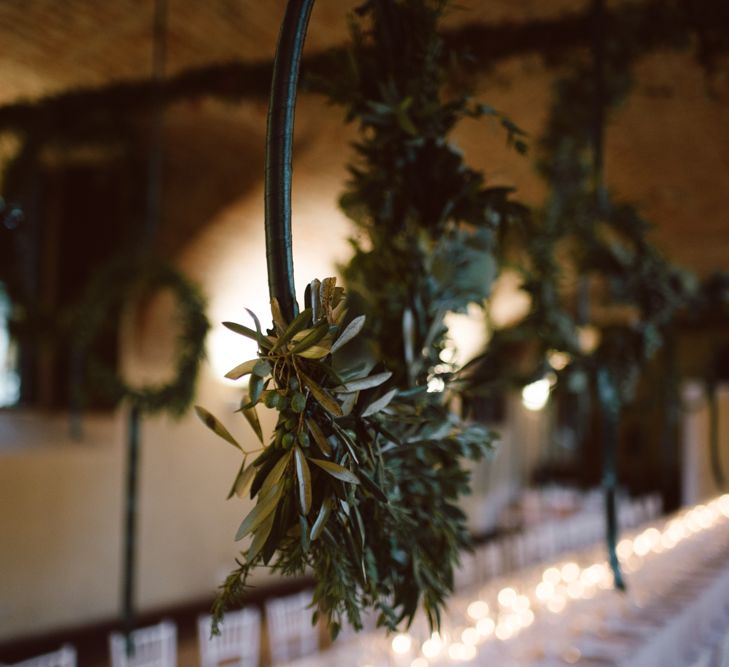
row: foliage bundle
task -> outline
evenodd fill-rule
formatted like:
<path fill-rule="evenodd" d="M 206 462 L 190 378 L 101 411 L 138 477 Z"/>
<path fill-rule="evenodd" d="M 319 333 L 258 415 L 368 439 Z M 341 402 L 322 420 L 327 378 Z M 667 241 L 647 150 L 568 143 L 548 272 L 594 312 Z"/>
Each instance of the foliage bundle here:
<path fill-rule="evenodd" d="M 257 342 L 260 355 L 233 368 L 225 377 L 236 380 L 248 376 L 248 392 L 239 408 L 264 444 L 256 407 L 260 402 L 280 413 L 271 441 L 251 463 L 246 455 L 228 496 L 249 494 L 257 503 L 241 524 L 235 539 L 252 534 L 252 542 L 238 568 L 227 579 L 215 608 L 216 619 L 244 593 L 248 573 L 259 564 L 268 564 L 284 574 L 301 574 L 310 566 L 317 579 L 315 600 L 336 633 L 344 617 L 359 628 L 363 608 L 373 606 L 382 611 L 382 622 L 393 629 L 405 615 L 411 617 L 418 605 L 418 590 L 409 582 L 413 574 L 439 572 L 438 543 L 429 544 L 430 553 L 417 555 L 422 561 L 414 563 L 403 538 L 421 534 L 464 542 L 449 524 L 463 519 L 455 506 L 446 515 L 430 513 L 443 501 L 437 496 L 453 497 L 467 486 L 467 473 L 448 471 L 450 457 L 479 450 L 489 440 L 486 431 L 475 428 L 466 429 L 453 418 L 444 424 L 439 413 L 427 405 L 418 410 L 395 388 L 384 388 L 392 373 L 375 369 L 367 362 L 350 367 L 344 349 L 362 330 L 366 316 L 360 315 L 348 321 L 344 290 L 331 278 L 309 284 L 305 309 L 291 322 L 284 322 L 276 299 L 272 300 L 273 327 L 264 334 L 254 314 L 256 330 L 228 321 L 226 327 Z M 238 442 L 212 414 L 197 406 L 198 415 L 216 434 L 242 450 Z M 430 496 L 430 503 L 417 505 L 408 501 Z M 439 460 L 448 474 L 439 475 L 435 465 Z M 439 603 L 437 597 L 430 603 L 435 614 Z"/>
<path fill-rule="evenodd" d="M 277 301 L 272 299 L 273 327 L 265 333 L 229 323 L 230 328 L 257 341 L 260 356 L 231 370 L 229 378 L 250 374 L 249 391 L 241 410 L 261 437 L 253 409 L 259 400 L 280 411 L 272 441 L 250 465 L 245 459 L 232 491 L 243 492 L 249 483 L 257 505 L 244 520 L 237 537 L 253 532 L 253 544 L 225 583 L 215 607 L 216 619 L 244 593 L 246 580 L 253 566 L 265 562 L 284 574 L 300 573 L 310 566 L 316 581 L 314 600 L 335 635 L 344 621 L 359 629 L 365 610 L 375 608 L 379 624 L 394 629 L 423 609 L 431 626 L 437 629 L 460 551 L 469 546 L 469 535 L 458 499 L 469 490 L 469 474 L 463 459 L 478 460 L 492 450 L 495 438 L 486 427 L 459 419 L 449 407 L 446 386 L 454 368 L 439 358 L 448 341 L 444 315 L 487 299 L 496 269 L 494 255 L 499 226 L 524 209 L 509 199 L 508 189 L 486 187 L 482 175 L 465 165 L 461 154 L 448 140 L 448 135 L 461 118 L 497 116 L 517 150 L 525 150 L 521 130 L 494 110 L 460 94 L 443 100 L 444 64 L 456 57 L 446 52 L 436 30 L 447 3 L 433 0 L 373 1 L 362 4 L 352 25 L 353 42 L 347 57 L 332 64 L 334 75 L 311 84 L 347 109 L 348 119 L 358 121 L 360 132 L 349 184 L 340 204 L 360 230 L 351 263 L 343 269 L 353 311 L 364 312 L 345 325 L 343 297 L 331 279 L 310 283 L 305 308 L 293 321 L 283 321 Z M 234 445 L 236 441 L 211 414 L 197 409 L 208 426 Z M 361 331 L 360 337 L 343 349 L 343 342 Z"/>

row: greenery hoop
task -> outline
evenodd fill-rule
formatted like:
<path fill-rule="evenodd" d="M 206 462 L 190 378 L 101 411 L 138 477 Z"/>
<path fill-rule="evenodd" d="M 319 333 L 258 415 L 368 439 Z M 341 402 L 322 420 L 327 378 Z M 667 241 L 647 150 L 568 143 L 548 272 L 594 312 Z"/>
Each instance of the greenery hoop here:
<path fill-rule="evenodd" d="M 171 265 L 150 259 L 122 258 L 105 267 L 90 284 L 76 317 L 75 333 L 77 350 L 86 360 L 88 374 L 94 386 L 101 386 L 112 397 L 118 400 L 127 400 L 144 413 L 167 412 L 175 416 L 183 414 L 192 400 L 199 366 L 204 356 L 204 342 L 209 325 L 205 312 L 205 300 L 197 287 Z M 116 369 L 112 369 L 92 354 L 92 346 L 103 324 L 115 306 L 119 305 L 135 291 L 147 291 L 166 287 L 174 293 L 180 313 L 181 331 L 177 338 L 177 348 L 174 377 L 168 382 L 156 385 L 136 387 L 126 382 Z"/>

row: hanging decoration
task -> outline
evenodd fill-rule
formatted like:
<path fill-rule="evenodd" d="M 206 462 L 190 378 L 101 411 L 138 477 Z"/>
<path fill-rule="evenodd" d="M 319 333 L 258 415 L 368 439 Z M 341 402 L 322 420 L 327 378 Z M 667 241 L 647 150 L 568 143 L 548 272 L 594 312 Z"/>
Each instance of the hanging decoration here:
<path fill-rule="evenodd" d="M 486 350 L 460 376 L 465 395 L 489 394 L 494 388 L 512 384 L 520 385 L 549 376 L 554 391 L 573 398 L 578 404 L 576 431 L 585 439 L 592 436 L 604 444 L 603 481 L 606 497 L 606 539 L 617 588 L 625 586 L 614 549 L 617 539 L 616 492 L 620 408 L 633 400 L 640 372 L 661 347 L 676 317 L 695 298 L 693 277 L 669 263 L 649 241 L 650 226 L 634 207 L 614 201 L 603 182 L 603 150 L 606 113 L 620 102 L 631 88 L 630 68 L 639 49 L 605 11 L 602 0 L 593 1 L 593 61 L 580 64 L 555 84 L 554 103 L 541 144 L 538 166 L 551 191 L 544 211 L 511 227 L 504 245 L 506 254 L 520 267 L 524 276 L 523 288 L 532 300 L 529 314 L 518 324 L 495 332 Z M 600 414 L 601 435 L 590 432 L 590 414 Z M 514 349 L 530 360 L 524 366 L 510 363 Z"/>
<path fill-rule="evenodd" d="M 196 380 L 200 365 L 205 355 L 205 339 L 209 326 L 205 313 L 205 301 L 198 287 L 169 265 L 160 261 L 131 256 L 117 259 L 100 270 L 88 285 L 84 297 L 75 314 L 73 327 L 75 353 L 86 360 L 87 380 L 75 390 L 82 393 L 91 389 L 104 394 L 116 402 L 125 402 L 136 407 L 143 414 L 166 412 L 173 416 L 181 416 L 188 408 L 194 396 Z M 93 354 L 94 343 L 103 325 L 133 296 L 138 297 L 167 288 L 174 293 L 178 307 L 180 331 L 177 337 L 177 348 L 175 356 L 175 369 L 171 380 L 156 386 L 135 386 L 127 382 L 116 369 L 107 365 Z M 83 405 L 83 394 L 78 398 Z"/>
<path fill-rule="evenodd" d="M 447 343 L 444 315 L 485 299 L 495 270 L 493 250 L 501 218 L 524 213 L 503 188 L 486 188 L 481 174 L 467 167 L 446 136 L 462 117 L 498 117 L 515 147 L 524 151 L 523 132 L 499 113 L 462 95 L 441 101 L 444 52 L 436 27 L 446 3 L 418 0 L 396 3 L 377 0 L 361 6 L 349 56 L 331 65 L 336 75 L 311 83 L 348 108 L 349 117 L 360 122 L 359 160 L 341 204 L 373 241 L 370 252 L 355 243 L 355 257 L 344 274 L 352 290 L 348 299 L 332 278 L 311 282 L 300 314 L 293 293 L 290 229 L 290 158 L 296 70 L 310 4 L 289 2 L 282 27 L 274 70 L 267 142 L 266 233 L 273 326 L 264 331 L 252 313 L 255 329 L 228 322 L 227 327 L 258 342 L 259 356 L 230 370 L 228 378 L 248 377 L 248 391 L 240 410 L 264 443 L 254 406 L 261 402 L 280 411 L 273 437 L 251 463 L 245 455 L 230 494 L 249 492 L 257 503 L 241 524 L 237 537 L 254 536 L 250 546 L 222 587 L 214 612 L 218 622 L 226 608 L 241 601 L 251 569 L 262 562 L 285 574 L 301 574 L 309 567 L 315 578 L 314 602 L 335 636 L 344 621 L 360 629 L 363 612 L 375 608 L 379 624 L 393 630 L 423 609 L 433 629 L 439 627 L 440 613 L 453 586 L 453 569 L 470 539 L 458 498 L 469 491 L 469 473 L 463 459 L 477 460 L 493 449 L 495 436 L 481 425 L 462 421 L 448 406 L 449 394 L 443 390 L 452 369 L 438 358 Z M 224 439 L 238 447 L 236 438 L 202 407 L 197 410 L 204 423 Z"/>

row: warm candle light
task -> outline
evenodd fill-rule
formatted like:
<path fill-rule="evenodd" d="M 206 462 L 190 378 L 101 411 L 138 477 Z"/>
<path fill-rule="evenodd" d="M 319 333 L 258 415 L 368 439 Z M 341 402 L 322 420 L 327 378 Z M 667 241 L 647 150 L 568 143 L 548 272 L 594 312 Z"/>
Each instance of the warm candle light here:
<path fill-rule="evenodd" d="M 435 631 L 430 638 L 424 641 L 421 648 L 423 655 L 429 658 L 434 658 L 439 654 L 443 647 L 443 642 L 439 634 Z"/>
<path fill-rule="evenodd" d="M 474 645 L 478 644 L 481 639 L 481 637 L 477 629 L 472 627 L 464 629 L 461 635 L 461 640 L 464 644 L 469 645 Z"/>
<path fill-rule="evenodd" d="M 576 581 L 578 579 L 580 572 L 580 568 L 577 563 L 571 562 L 566 562 L 562 567 L 560 571 L 561 577 L 564 582 L 569 583 Z"/>
<path fill-rule="evenodd" d="M 555 567 L 548 567 L 544 572 L 542 577 L 543 581 L 550 583 L 554 585 L 560 582 L 561 578 L 560 571 Z"/>
<path fill-rule="evenodd" d="M 468 616 L 474 620 L 478 620 L 488 615 L 489 611 L 489 606 L 485 601 L 477 600 L 469 604 L 467 611 Z"/>
<path fill-rule="evenodd" d="M 495 624 L 492 618 L 488 617 L 480 619 L 476 625 L 476 628 L 479 634 L 484 637 L 488 637 L 492 635 L 495 628 Z"/>
<path fill-rule="evenodd" d="M 524 407 L 532 411 L 538 411 L 544 408 L 549 398 L 550 390 L 550 383 L 548 379 L 544 378 L 522 387 L 522 400 Z"/>
<path fill-rule="evenodd" d="M 411 637 L 407 634 L 400 633 L 394 637 L 391 644 L 393 652 L 400 655 L 407 654 L 410 650 L 412 645 L 412 641 Z"/>
<path fill-rule="evenodd" d="M 512 606 L 517 597 L 517 594 L 514 588 L 509 587 L 505 587 L 499 591 L 497 598 L 500 605 L 505 607 Z"/>

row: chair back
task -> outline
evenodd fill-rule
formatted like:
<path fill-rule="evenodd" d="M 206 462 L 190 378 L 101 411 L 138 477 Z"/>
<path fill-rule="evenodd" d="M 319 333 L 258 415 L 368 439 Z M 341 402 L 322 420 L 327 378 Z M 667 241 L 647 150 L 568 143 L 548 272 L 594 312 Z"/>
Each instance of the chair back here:
<path fill-rule="evenodd" d="M 318 626 L 314 626 L 311 621 L 312 611 L 309 607 L 312 600 L 312 592 L 308 590 L 289 596 L 269 599 L 265 602 L 267 629 L 271 656 L 273 665 L 283 663 L 304 656 L 317 650 L 318 646 Z"/>
<path fill-rule="evenodd" d="M 176 625 L 170 621 L 164 621 L 157 625 L 139 629 L 131 632 L 131 651 L 128 651 L 127 638 L 122 633 L 116 632 L 110 634 L 110 651 L 112 667 L 176 667 L 177 657 L 177 632 Z"/>
<path fill-rule="evenodd" d="M 258 608 L 249 607 L 240 610 L 227 612 L 219 627 L 220 635 L 211 636 L 212 620 L 211 615 L 203 615 L 198 617 L 198 633 L 201 667 L 217 667 L 223 663 L 232 667 L 258 667 L 260 658 L 261 630 L 261 614 Z"/>
<path fill-rule="evenodd" d="M 75 648 L 70 645 L 65 645 L 56 651 L 38 656 L 16 663 L 9 667 L 76 667 L 77 659 L 77 654 Z"/>

